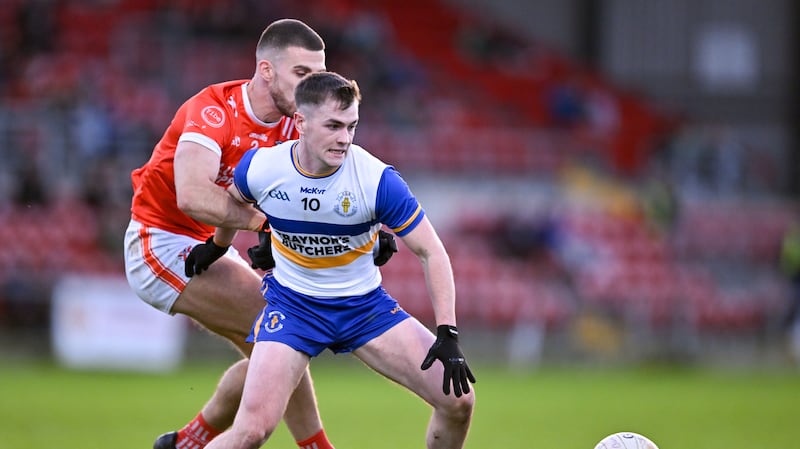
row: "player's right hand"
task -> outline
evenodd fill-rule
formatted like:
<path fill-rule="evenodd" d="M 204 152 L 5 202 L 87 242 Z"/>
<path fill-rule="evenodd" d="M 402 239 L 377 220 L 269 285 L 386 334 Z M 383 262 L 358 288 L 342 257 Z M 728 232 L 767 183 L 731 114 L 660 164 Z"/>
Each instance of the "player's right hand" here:
<path fill-rule="evenodd" d="M 251 261 L 251 267 L 255 269 L 256 268 L 266 271 L 274 268 L 275 262 L 272 254 L 271 241 L 271 232 L 262 230 L 258 232 L 259 240 L 259 244 L 248 249 L 247 253 Z"/>
<path fill-rule="evenodd" d="M 185 272 L 186 276 L 191 277 L 196 274 L 200 274 L 218 259 L 224 255 L 228 250 L 227 246 L 223 247 L 216 245 L 213 240 L 213 236 L 210 236 L 205 243 L 196 245 L 191 251 L 186 259 L 185 266 Z"/>
<path fill-rule="evenodd" d="M 422 371 L 430 368 L 435 360 L 440 360 L 444 368 L 443 379 L 443 392 L 446 396 L 450 394 L 451 382 L 453 388 L 453 392 L 456 397 L 470 393 L 470 387 L 469 383 L 475 383 L 476 379 L 472 373 L 458 344 L 458 331 L 455 326 L 445 325 L 439 325 L 437 328 L 437 338 L 428 353 L 421 366 Z"/>

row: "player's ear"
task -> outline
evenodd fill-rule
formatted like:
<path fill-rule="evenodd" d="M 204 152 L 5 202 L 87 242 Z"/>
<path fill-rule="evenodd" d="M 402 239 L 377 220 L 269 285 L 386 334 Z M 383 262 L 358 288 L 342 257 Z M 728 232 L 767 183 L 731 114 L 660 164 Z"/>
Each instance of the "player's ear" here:
<path fill-rule="evenodd" d="M 270 61 L 265 59 L 263 59 L 258 61 L 258 65 L 257 67 L 259 76 L 267 82 L 271 82 L 274 76 L 274 67 Z"/>
<path fill-rule="evenodd" d="M 304 129 L 306 125 L 306 120 L 304 115 L 303 115 L 299 110 L 294 113 L 294 117 L 295 127 L 299 134 L 303 134 L 304 133 Z"/>

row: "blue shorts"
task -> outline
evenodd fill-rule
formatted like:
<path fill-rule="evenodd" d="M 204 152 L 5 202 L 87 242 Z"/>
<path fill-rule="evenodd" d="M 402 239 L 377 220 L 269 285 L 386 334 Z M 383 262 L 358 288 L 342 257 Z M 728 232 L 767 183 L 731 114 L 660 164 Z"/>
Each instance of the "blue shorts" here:
<path fill-rule="evenodd" d="M 351 352 L 411 316 L 380 286 L 366 295 L 344 297 L 322 298 L 301 294 L 281 285 L 268 273 L 265 277 L 264 294 L 267 304 L 256 320 L 247 341 L 251 342 L 270 341 L 281 342 L 312 357 L 319 355 L 326 347 L 335 353 Z"/>

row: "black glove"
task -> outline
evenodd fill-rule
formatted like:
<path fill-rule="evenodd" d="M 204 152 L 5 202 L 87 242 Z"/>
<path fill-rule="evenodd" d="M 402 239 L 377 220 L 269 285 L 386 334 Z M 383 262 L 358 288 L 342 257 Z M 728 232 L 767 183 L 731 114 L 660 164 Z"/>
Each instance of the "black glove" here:
<path fill-rule="evenodd" d="M 440 360 L 444 366 L 443 391 L 445 395 L 449 395 L 450 391 L 450 385 L 452 379 L 453 390 L 456 397 L 460 397 L 462 393 L 466 394 L 470 392 L 469 382 L 475 383 L 476 379 L 469 368 L 461 351 L 458 344 L 458 331 L 455 326 L 445 325 L 439 325 L 437 328 L 437 339 L 429 350 L 427 355 L 421 366 L 422 371 L 430 368 L 436 359 Z"/>
<path fill-rule="evenodd" d="M 216 245 L 213 241 L 213 236 L 210 236 L 205 243 L 194 246 L 185 261 L 185 272 L 186 276 L 191 277 L 195 274 L 200 274 L 218 259 L 224 255 L 228 250 L 228 246 L 223 247 Z"/>
<path fill-rule="evenodd" d="M 258 232 L 259 240 L 259 244 L 248 249 L 247 253 L 251 261 L 251 268 L 258 268 L 266 271 L 274 268 L 275 262 L 272 255 L 271 240 L 271 232 L 262 230 Z"/>
<path fill-rule="evenodd" d="M 269 231 L 259 231 L 259 244 L 248 249 L 247 253 L 251 260 L 251 267 L 266 270 L 274 268 L 275 262 L 272 255 L 271 240 L 271 236 Z M 379 230 L 378 243 L 379 247 L 378 252 L 374 258 L 375 265 L 382 266 L 391 258 L 394 253 L 398 251 L 396 243 L 392 234 Z"/>
<path fill-rule="evenodd" d="M 374 264 L 377 266 L 381 266 L 388 262 L 391 257 L 399 250 L 393 235 L 382 230 L 379 230 L 378 241 L 378 252 L 374 258 Z"/>

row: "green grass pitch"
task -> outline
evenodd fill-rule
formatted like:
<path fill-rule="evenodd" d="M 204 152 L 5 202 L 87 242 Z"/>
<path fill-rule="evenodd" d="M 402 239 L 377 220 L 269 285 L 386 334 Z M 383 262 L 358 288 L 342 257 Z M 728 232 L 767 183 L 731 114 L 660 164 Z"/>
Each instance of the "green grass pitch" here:
<path fill-rule="evenodd" d="M 513 448 L 590 449 L 606 434 L 627 430 L 647 435 L 663 449 L 739 449 L 800 447 L 800 432 L 796 423 L 800 412 L 800 372 L 717 371 L 667 368 L 603 369 L 546 368 L 524 373 L 486 365 L 476 365 L 477 403 L 467 447 L 475 449 Z M 183 425 L 207 399 L 226 363 L 188 364 L 176 373 L 158 374 L 68 371 L 46 363 L 1 361 L 0 366 L 0 449 L 101 449 L 148 449 L 156 435 Z M 340 448 L 422 448 L 429 409 L 421 401 L 345 356 L 332 360 L 321 359 L 312 365 L 322 415 L 330 438 Z M 264 447 L 287 448 L 296 447 L 283 425 Z"/>

